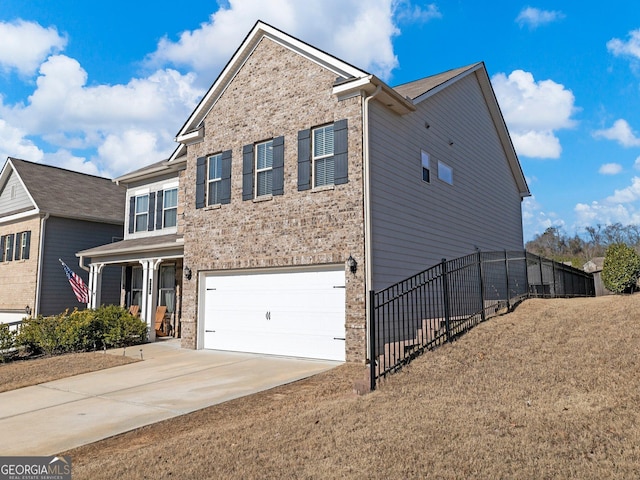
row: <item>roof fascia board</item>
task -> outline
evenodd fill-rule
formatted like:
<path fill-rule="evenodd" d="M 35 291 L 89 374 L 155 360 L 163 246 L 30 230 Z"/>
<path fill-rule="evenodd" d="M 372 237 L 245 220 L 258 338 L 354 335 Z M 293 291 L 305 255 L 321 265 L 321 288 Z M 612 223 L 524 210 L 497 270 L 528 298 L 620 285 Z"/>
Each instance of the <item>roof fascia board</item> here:
<path fill-rule="evenodd" d="M 410 100 L 401 96 L 399 93 L 374 75 L 369 75 L 362 78 L 357 78 L 350 81 L 342 82 L 334 86 L 332 93 L 340 98 L 345 98 L 356 92 L 365 92 L 369 94 L 373 93 L 378 86 L 382 87 L 381 91 L 383 95 L 379 95 L 376 99 L 380 101 L 387 107 L 399 114 L 404 114 L 416 110 L 414 103 Z M 386 101 L 382 100 L 383 96 Z"/>
<path fill-rule="evenodd" d="M 18 213 L 4 217 L 0 217 L 0 224 L 4 223 L 8 223 L 27 218 L 33 216 L 40 215 L 40 210 L 36 208 L 36 209 Z"/>
<path fill-rule="evenodd" d="M 343 77 L 358 77 L 367 76 L 366 72 L 360 70 L 344 62 L 262 22 L 258 21 L 232 57 L 177 135 L 176 140 L 200 128 L 202 122 L 240 70 L 263 39 L 265 37 L 297 53 Z"/>
<path fill-rule="evenodd" d="M 11 165 L 11 169 L 16 175 L 23 189 L 25 190 L 30 201 L 34 207 L 35 211 L 40 212 L 39 206 L 37 204 L 35 200 L 26 186 L 18 171 L 12 161 L 12 157 L 9 157 L 6 166 L 5 164 L 5 169 L 7 169 L 9 164 Z M 5 181 L 8 180 L 8 173 Z M 3 171 L 4 174 L 4 168 Z"/>
<path fill-rule="evenodd" d="M 127 185 L 132 182 L 150 179 L 160 175 L 169 173 L 176 172 L 186 167 L 186 157 L 173 162 L 167 161 L 161 165 L 141 171 L 129 173 L 121 176 L 113 180 L 113 182 L 119 185 Z"/>

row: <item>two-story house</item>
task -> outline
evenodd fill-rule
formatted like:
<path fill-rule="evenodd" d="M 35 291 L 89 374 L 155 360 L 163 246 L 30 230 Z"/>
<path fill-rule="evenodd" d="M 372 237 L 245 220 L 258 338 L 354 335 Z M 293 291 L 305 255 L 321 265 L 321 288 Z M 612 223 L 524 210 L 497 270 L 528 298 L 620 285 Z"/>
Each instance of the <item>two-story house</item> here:
<path fill-rule="evenodd" d="M 176 136 L 180 146 L 168 162 L 186 165 L 182 187 L 184 206 L 184 269 L 193 275 L 183 278 L 182 345 L 187 348 L 204 348 L 364 362 L 367 357 L 368 291 L 388 286 L 447 258 L 463 256 L 476 250 L 519 249 L 523 248 L 521 199 L 530 194 L 483 63 L 477 63 L 392 88 L 379 78 L 259 21 L 253 28 Z"/>
<path fill-rule="evenodd" d="M 180 179 L 185 167 L 184 162 L 163 160 L 115 179 L 114 183 L 126 188 L 126 199 L 118 207 L 126 219 L 123 240 L 118 242 L 80 251 L 76 254 L 82 267 L 89 270 L 89 287 L 92 294 L 90 307 L 100 306 L 103 278 L 103 269 L 108 268 L 118 268 L 121 273 L 120 290 L 121 294 L 116 303 L 126 307 L 135 306 L 134 310 L 148 325 L 149 339 L 154 340 L 156 333 L 176 336 L 180 334 L 181 289 L 183 273 L 182 261 L 183 255 L 183 238 L 180 223 L 184 204 L 181 200 Z M 161 328 L 156 328 L 157 313 L 166 318 L 160 318 Z"/>
<path fill-rule="evenodd" d="M 122 239 L 123 214 L 122 205 L 125 198 L 125 190 L 108 179 L 9 157 L 0 172 L 0 322 L 18 321 L 29 315 L 54 315 L 73 308 L 83 309 L 87 305 L 79 303 L 68 282 L 59 260 L 74 268 L 76 251 Z M 103 300 L 108 303 L 117 303 L 119 297 L 120 269 L 108 269 L 104 271 Z M 87 282 L 87 274 L 75 268 L 76 272 Z"/>

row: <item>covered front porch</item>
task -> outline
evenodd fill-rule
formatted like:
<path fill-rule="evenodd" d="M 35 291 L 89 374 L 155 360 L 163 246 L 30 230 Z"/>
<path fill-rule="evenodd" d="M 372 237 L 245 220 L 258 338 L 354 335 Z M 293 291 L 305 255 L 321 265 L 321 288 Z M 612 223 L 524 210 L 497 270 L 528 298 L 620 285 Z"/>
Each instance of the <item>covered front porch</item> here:
<path fill-rule="evenodd" d="M 121 266 L 121 289 L 120 304 L 145 321 L 148 327 L 149 341 L 155 341 L 157 336 L 164 336 L 180 337 L 181 327 L 183 260 L 183 237 L 173 234 L 167 235 L 125 240 L 82 251 L 77 253 L 80 266 L 89 272 L 89 299 L 88 308 L 95 308 L 101 305 L 102 273 L 105 267 Z"/>

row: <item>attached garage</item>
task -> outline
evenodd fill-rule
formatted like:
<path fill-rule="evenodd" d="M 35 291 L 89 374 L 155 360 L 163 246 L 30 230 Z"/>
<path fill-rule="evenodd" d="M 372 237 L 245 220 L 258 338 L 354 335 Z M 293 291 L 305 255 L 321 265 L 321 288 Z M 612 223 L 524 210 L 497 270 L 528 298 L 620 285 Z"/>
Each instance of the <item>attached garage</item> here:
<path fill-rule="evenodd" d="M 308 270 L 273 270 L 204 275 L 200 294 L 201 316 L 203 348 L 213 349 L 345 361 L 345 276 L 344 265 L 329 268 Z"/>

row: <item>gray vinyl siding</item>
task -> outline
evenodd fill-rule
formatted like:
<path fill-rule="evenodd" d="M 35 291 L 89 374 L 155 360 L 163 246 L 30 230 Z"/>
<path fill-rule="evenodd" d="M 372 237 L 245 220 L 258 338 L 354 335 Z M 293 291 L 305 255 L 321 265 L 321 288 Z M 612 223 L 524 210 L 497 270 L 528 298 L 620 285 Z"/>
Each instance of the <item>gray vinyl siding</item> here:
<path fill-rule="evenodd" d="M 40 306 L 40 313 L 44 315 L 51 315 L 58 314 L 67 309 L 73 310 L 73 308 L 83 309 L 87 306 L 79 303 L 74 294 L 58 259 L 61 259 L 88 284 L 88 272 L 80 268 L 75 252 L 109 243 L 116 239 L 122 239 L 122 225 L 116 225 L 82 221 L 55 217 L 51 217 L 46 221 L 45 232 L 45 240 L 42 271 L 42 286 Z M 102 289 L 101 304 L 120 304 L 120 268 L 105 268 L 102 277 Z"/>
<path fill-rule="evenodd" d="M 517 186 L 476 78 L 473 73 L 418 104 L 417 111 L 401 116 L 394 114 L 376 102 L 371 103 L 370 118 L 371 195 L 373 264 L 373 287 L 378 290 L 438 263 L 443 258 L 451 259 L 474 252 L 476 247 L 486 251 L 523 248 L 521 207 L 521 200 Z M 453 186 L 438 178 L 438 160 L 453 168 Z M 421 150 L 430 154 L 430 184 L 422 181 Z"/>
<path fill-rule="evenodd" d="M 11 173 L 4 187 L 0 193 L 0 216 L 8 215 L 28 210 L 34 207 L 26 191 L 23 187 L 15 173 Z M 14 198 L 11 198 L 12 186 L 14 189 Z"/>

